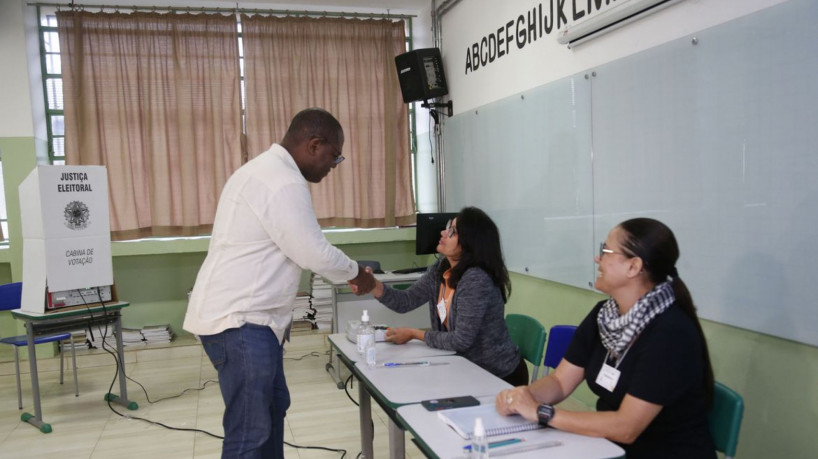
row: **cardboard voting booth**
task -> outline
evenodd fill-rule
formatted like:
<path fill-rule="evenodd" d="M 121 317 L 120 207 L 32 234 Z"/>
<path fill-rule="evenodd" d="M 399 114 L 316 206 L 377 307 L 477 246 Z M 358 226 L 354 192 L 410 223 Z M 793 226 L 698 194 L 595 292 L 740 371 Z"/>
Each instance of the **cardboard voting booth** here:
<path fill-rule="evenodd" d="M 82 291 L 86 289 L 94 289 L 100 297 L 99 287 L 104 286 L 110 294 L 113 283 L 109 217 L 107 172 L 104 166 L 64 166 L 40 165 L 35 168 L 19 186 L 23 239 L 23 279 L 22 310 L 34 313 L 45 313 L 51 308 L 70 306 L 64 300 L 66 295 L 73 296 L 83 302 L 94 303 L 100 300 L 88 301 Z M 62 292 L 62 302 L 51 302 L 53 292 Z"/>

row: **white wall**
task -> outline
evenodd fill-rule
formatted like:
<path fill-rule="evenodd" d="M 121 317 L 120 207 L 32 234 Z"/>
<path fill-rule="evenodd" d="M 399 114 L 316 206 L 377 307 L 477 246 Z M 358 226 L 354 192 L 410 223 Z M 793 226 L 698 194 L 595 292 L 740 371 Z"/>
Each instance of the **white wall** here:
<path fill-rule="evenodd" d="M 550 34 L 545 33 L 520 48 L 512 43 L 508 53 L 491 63 L 466 73 L 466 55 L 472 44 L 481 42 L 483 37 L 495 32 L 506 23 L 541 7 L 545 16 L 556 0 L 521 0 L 507 1 L 485 0 L 470 0 L 460 2 L 442 16 L 442 52 L 448 85 L 456 114 L 597 66 L 785 1 L 779 0 L 686 0 L 571 49 L 557 43 L 557 27 L 555 23 Z M 569 24 L 573 23 L 571 6 L 576 4 L 578 9 L 588 7 L 585 1 L 564 1 L 564 12 Z M 592 10 L 584 19 L 597 12 Z M 618 5 L 630 0 L 619 0 Z"/>
<path fill-rule="evenodd" d="M 27 14 L 24 0 L 0 0 L 0 61 L 3 69 L 0 73 L 0 137 L 31 137 L 35 135 L 35 125 L 32 114 L 32 97 L 39 97 L 38 101 L 42 106 L 42 86 L 30 83 L 29 70 L 31 66 L 26 54 L 28 49 L 26 29 Z M 41 137 L 45 137 L 45 130 L 38 133 Z M 34 65 L 39 66 L 39 59 L 33 61 Z M 36 39 L 36 23 L 34 34 Z M 36 74 L 39 78 L 39 69 Z"/>

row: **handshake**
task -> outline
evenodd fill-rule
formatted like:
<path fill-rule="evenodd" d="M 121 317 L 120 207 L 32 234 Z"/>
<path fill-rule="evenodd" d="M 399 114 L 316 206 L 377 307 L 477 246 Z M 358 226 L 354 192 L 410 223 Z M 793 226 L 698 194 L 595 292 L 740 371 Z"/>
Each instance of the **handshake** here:
<path fill-rule="evenodd" d="M 348 281 L 348 283 L 356 295 L 363 295 L 371 292 L 377 299 L 383 294 L 383 284 L 374 277 L 371 267 L 365 267 L 359 264 L 358 276 Z"/>

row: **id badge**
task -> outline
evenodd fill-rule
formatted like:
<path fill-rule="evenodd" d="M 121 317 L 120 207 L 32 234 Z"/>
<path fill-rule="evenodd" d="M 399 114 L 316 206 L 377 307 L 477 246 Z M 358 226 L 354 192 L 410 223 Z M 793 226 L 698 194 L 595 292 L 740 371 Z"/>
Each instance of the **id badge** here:
<path fill-rule="evenodd" d="M 446 311 L 445 300 L 441 299 L 441 300 L 437 305 L 437 311 L 440 318 L 440 323 L 445 323 L 447 313 Z"/>
<path fill-rule="evenodd" d="M 610 392 L 614 392 L 613 391 L 616 385 L 620 376 L 620 371 L 613 367 L 608 365 L 607 363 L 603 363 L 602 367 L 596 379 L 596 383 Z"/>

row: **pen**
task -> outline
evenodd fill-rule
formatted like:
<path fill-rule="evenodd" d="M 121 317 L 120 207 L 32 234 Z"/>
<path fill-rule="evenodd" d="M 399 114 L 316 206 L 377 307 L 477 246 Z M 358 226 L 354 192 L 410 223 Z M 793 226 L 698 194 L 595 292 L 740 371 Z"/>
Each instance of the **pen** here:
<path fill-rule="evenodd" d="M 561 446 L 563 442 L 556 440 L 555 440 L 545 442 L 525 444 L 512 447 L 500 450 L 491 454 L 494 457 L 509 455 L 514 454 L 521 452 L 531 451 L 539 449 L 552 447 L 557 446 Z"/>
<path fill-rule="evenodd" d="M 430 361 L 418 361 L 416 362 L 388 362 L 383 364 L 384 367 L 389 367 L 410 366 L 426 366 L 430 365 Z"/>
<path fill-rule="evenodd" d="M 501 440 L 489 443 L 488 446 L 490 448 L 500 447 L 525 441 L 525 439 L 519 438 L 511 438 L 509 439 Z M 463 451 L 471 451 L 471 445 L 467 445 L 463 447 Z"/>

